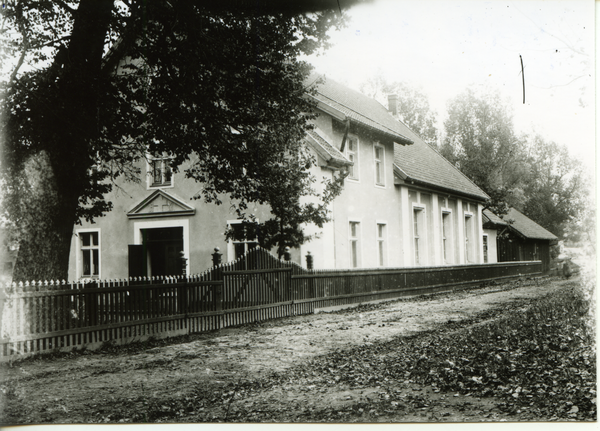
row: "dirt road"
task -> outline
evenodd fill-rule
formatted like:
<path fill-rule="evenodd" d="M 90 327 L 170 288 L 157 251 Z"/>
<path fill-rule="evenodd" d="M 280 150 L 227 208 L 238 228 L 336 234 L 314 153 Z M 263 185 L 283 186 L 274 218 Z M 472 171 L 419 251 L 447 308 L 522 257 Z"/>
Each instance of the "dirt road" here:
<path fill-rule="evenodd" d="M 492 409 L 489 400 L 442 394 L 409 382 L 393 382 L 412 402 L 409 409 L 377 415 L 368 406 L 380 397 L 380 383 L 353 389 L 332 377 L 329 385 L 310 384 L 310 380 L 286 380 L 287 371 L 305 366 L 305 375 L 310 375 L 311 363 L 322 355 L 339 354 L 355 346 L 372 344 L 433 329 L 450 321 L 459 322 L 504 304 L 544 295 L 562 286 L 562 282 L 556 279 L 549 281 L 527 281 L 428 297 L 407 299 L 330 313 L 288 318 L 166 341 L 157 341 L 142 345 L 22 361 L 0 367 L 0 415 L 2 423 L 19 424 L 32 423 L 139 422 L 156 421 L 179 422 L 220 421 L 282 421 L 305 422 L 325 420 L 350 421 L 445 421 L 522 420 L 527 417 L 509 417 Z"/>

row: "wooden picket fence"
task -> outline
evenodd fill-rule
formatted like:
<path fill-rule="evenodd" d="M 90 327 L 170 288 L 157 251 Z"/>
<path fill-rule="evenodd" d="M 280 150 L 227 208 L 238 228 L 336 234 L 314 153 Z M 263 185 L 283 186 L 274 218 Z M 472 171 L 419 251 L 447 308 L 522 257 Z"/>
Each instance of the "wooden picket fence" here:
<path fill-rule="evenodd" d="M 39 353 L 82 348 L 96 348 L 107 342 L 122 344 L 153 337 L 161 338 L 207 331 L 276 318 L 313 313 L 318 309 L 451 290 L 492 280 L 541 275 L 542 262 L 510 262 L 479 265 L 461 265 L 446 267 L 391 268 L 345 270 L 307 270 L 294 263 L 279 260 L 264 249 L 256 248 L 236 261 L 213 268 L 202 274 L 188 276 L 99 281 L 85 283 L 37 282 L 10 285 L 0 290 L 0 362 Z"/>

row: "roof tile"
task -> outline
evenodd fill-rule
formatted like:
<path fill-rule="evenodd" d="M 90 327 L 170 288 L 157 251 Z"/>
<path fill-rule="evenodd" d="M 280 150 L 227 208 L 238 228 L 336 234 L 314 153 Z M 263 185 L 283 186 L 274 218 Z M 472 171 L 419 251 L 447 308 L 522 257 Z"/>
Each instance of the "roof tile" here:
<path fill-rule="evenodd" d="M 404 135 L 404 129 L 390 114 L 384 106 L 375 100 L 366 96 L 359 92 L 351 89 L 333 80 L 313 73 L 308 80 L 309 86 L 315 83 L 320 77 L 323 78 L 323 82 L 316 85 L 317 93 L 314 97 L 320 102 L 337 110 L 342 113 L 351 120 L 389 136 L 397 142 L 404 144 L 410 144 L 411 140 Z"/>

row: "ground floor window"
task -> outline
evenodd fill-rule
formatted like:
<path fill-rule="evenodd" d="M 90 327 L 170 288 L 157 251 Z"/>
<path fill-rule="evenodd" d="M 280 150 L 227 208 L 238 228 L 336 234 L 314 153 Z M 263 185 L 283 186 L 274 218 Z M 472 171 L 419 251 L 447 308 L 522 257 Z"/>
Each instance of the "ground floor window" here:
<path fill-rule="evenodd" d="M 386 223 L 377 223 L 377 234 L 378 256 L 378 262 L 379 266 L 385 266 L 386 246 L 385 240 L 386 234 Z"/>
<path fill-rule="evenodd" d="M 79 272 L 79 276 L 83 278 L 100 278 L 100 233 L 99 229 L 94 231 L 78 231 L 80 260 Z"/>
<path fill-rule="evenodd" d="M 472 237 L 473 223 L 472 219 L 473 219 L 472 215 L 465 215 L 465 223 L 464 227 L 465 231 L 464 236 L 465 234 L 465 262 L 470 263 L 474 257 L 474 254 L 472 249 L 473 245 Z"/>
<path fill-rule="evenodd" d="M 451 241 L 452 231 L 451 216 L 451 212 L 442 212 L 442 225 L 441 223 L 442 231 L 442 247 L 443 261 L 446 265 L 452 262 Z"/>
<path fill-rule="evenodd" d="M 355 221 L 351 221 L 349 224 L 349 235 L 350 251 L 351 267 L 356 268 L 360 266 L 360 245 L 359 241 L 360 231 L 360 222 Z"/>
<path fill-rule="evenodd" d="M 483 253 L 484 263 L 488 263 L 488 237 L 487 235 L 483 235 Z"/>
<path fill-rule="evenodd" d="M 413 210 L 413 235 L 414 255 L 414 259 L 415 265 L 420 265 L 425 263 L 425 243 L 424 228 L 425 224 L 424 219 L 424 208 L 419 208 L 415 207 Z"/>
<path fill-rule="evenodd" d="M 234 239 L 229 240 L 228 247 L 228 261 L 237 260 L 250 250 L 252 250 L 258 246 L 258 235 L 256 225 L 249 223 L 243 223 L 242 220 L 236 220 L 234 221 L 228 221 L 229 228 L 234 231 Z"/>

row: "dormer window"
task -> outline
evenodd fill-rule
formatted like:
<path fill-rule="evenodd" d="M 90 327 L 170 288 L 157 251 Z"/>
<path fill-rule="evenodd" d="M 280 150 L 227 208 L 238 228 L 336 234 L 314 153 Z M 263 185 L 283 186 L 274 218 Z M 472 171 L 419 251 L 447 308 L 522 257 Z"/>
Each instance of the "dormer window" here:
<path fill-rule="evenodd" d="M 171 159 L 167 157 L 152 157 L 149 162 L 149 186 L 154 188 L 159 187 L 169 187 L 173 185 L 173 181 L 172 170 L 170 164 Z"/>

